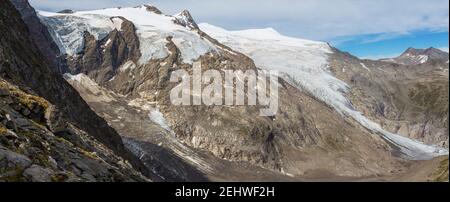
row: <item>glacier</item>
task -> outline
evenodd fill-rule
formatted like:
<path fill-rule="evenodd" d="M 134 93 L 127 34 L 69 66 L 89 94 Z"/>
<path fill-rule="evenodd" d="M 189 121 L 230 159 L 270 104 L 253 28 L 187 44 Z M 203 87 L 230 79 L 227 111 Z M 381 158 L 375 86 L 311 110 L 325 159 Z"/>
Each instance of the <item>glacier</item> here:
<path fill-rule="evenodd" d="M 216 46 L 208 41 L 203 39 L 196 31 L 173 22 L 180 16 L 170 16 L 162 14 L 158 14 L 147 10 L 145 6 L 130 8 L 112 8 L 89 11 L 81 11 L 68 14 L 66 13 L 57 13 L 42 11 L 38 11 L 41 21 L 49 27 L 52 35 L 62 52 L 73 56 L 80 52 L 84 46 L 83 41 L 85 32 L 90 32 L 98 41 L 107 36 L 112 30 L 116 29 L 120 31 L 122 22 L 121 17 L 131 21 L 136 27 L 140 42 L 140 50 L 142 55 L 139 61 L 140 64 L 144 64 L 153 59 L 160 59 L 166 57 L 170 54 L 165 45 L 168 43 L 166 39 L 170 36 L 177 47 L 181 52 L 184 63 L 190 64 L 204 54 L 217 51 Z"/>
<path fill-rule="evenodd" d="M 370 120 L 359 112 L 355 110 L 350 101 L 345 96 L 350 87 L 344 82 L 338 79 L 329 71 L 328 54 L 333 53 L 332 49 L 327 43 L 307 40 L 283 36 L 272 28 L 243 30 L 239 31 L 229 31 L 219 27 L 205 23 L 199 24 L 200 29 L 219 41 L 237 51 L 244 53 L 254 60 L 256 65 L 260 68 L 268 70 L 277 70 L 282 77 L 293 85 L 312 94 L 313 96 L 326 103 L 338 111 L 341 115 L 353 118 L 363 126 L 374 133 L 381 135 L 383 138 L 397 147 L 404 157 L 414 160 L 426 160 L 437 156 L 449 154 L 448 150 L 437 146 L 429 145 L 386 131 L 376 123 Z M 361 64 L 363 68 L 366 66 Z"/>

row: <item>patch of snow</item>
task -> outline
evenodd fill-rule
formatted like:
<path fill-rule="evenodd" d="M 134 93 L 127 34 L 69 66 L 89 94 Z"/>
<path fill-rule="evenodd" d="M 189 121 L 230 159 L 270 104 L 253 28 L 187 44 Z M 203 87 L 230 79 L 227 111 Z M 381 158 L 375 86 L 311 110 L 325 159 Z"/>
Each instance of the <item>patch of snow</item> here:
<path fill-rule="evenodd" d="M 154 102 L 150 102 L 146 100 L 141 98 L 136 98 L 138 99 L 131 100 L 128 104 L 129 106 L 136 107 L 142 110 L 146 111 L 150 111 L 154 109 L 154 106 L 158 103 Z"/>
<path fill-rule="evenodd" d="M 419 55 L 417 60 L 418 60 L 420 64 L 422 64 L 428 61 L 429 57 L 426 55 Z"/>
<path fill-rule="evenodd" d="M 393 63 L 397 62 L 393 59 L 392 58 L 388 59 L 383 59 L 380 61 L 387 62 L 395 62 Z"/>
<path fill-rule="evenodd" d="M 417 64 L 421 64 L 425 63 L 429 60 L 429 56 L 425 55 L 415 55 L 408 53 L 403 55 L 398 58 L 399 60 L 398 62 L 401 64 L 410 64 L 408 63 Z M 406 60 L 405 59 L 410 62 L 406 62 L 402 60 Z M 396 61 L 395 59 L 394 61 Z"/>
<path fill-rule="evenodd" d="M 371 131 L 382 136 L 386 140 L 397 146 L 406 157 L 417 160 L 429 159 L 436 156 L 448 154 L 448 150 L 435 146 L 429 146 L 417 141 L 388 132 L 356 110 L 345 96 L 349 90 L 349 86 L 344 82 L 338 79 L 329 71 L 328 54 L 332 53 L 331 47 L 325 43 L 294 38 L 283 36 L 271 28 L 258 30 L 229 31 L 215 26 L 203 23 L 199 25 L 202 30 L 222 43 L 234 49 L 247 55 L 253 59 L 258 67 L 268 70 L 278 70 L 283 78 L 291 84 L 309 92 L 319 99 L 331 106 L 344 116 L 349 116 Z"/>
<path fill-rule="evenodd" d="M 122 23 L 124 22 L 123 19 L 122 19 L 118 17 L 114 17 L 110 19 L 112 20 L 114 29 L 119 30 L 117 31 L 122 31 Z"/>
<path fill-rule="evenodd" d="M 66 80 L 74 81 L 79 82 L 81 82 L 82 78 L 86 75 L 82 74 L 73 75 L 71 74 L 67 73 L 63 75 Z"/>
<path fill-rule="evenodd" d="M 360 63 L 363 68 L 370 72 L 372 71 L 363 63 Z"/>
<path fill-rule="evenodd" d="M 136 64 L 132 61 L 127 61 L 126 63 L 121 66 L 119 70 L 122 72 L 123 72 L 129 69 L 132 70 L 135 68 L 136 68 Z"/>
<path fill-rule="evenodd" d="M 153 110 L 149 113 L 149 118 L 155 123 L 159 125 L 159 126 L 167 131 L 169 131 L 172 135 L 176 135 L 175 134 L 167 122 L 163 114 L 157 108 Z"/>
<path fill-rule="evenodd" d="M 108 39 L 104 46 L 106 47 L 112 42 L 111 39 Z"/>

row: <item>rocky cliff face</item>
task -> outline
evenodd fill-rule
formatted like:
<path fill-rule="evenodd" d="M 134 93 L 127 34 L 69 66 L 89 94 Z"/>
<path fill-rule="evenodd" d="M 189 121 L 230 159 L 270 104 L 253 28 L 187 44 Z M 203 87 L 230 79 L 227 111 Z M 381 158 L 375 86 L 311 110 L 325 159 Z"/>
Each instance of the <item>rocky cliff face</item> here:
<path fill-rule="evenodd" d="M 36 11 L 30 5 L 27 0 L 10 0 L 10 1 L 20 13 L 23 21 L 26 23 L 30 33 L 34 33 L 30 36 L 35 43 L 36 43 L 37 47 L 45 59 L 47 64 L 53 66 L 60 74 L 64 71 L 57 69 L 59 66 L 59 60 L 55 60 L 60 54 L 60 50 L 48 31 L 47 27 L 42 24 L 37 16 Z"/>
<path fill-rule="evenodd" d="M 410 63 L 407 65 L 399 64 L 384 60 L 380 61 L 362 60 L 345 53 L 335 50 L 331 57 L 333 73 L 339 78 L 351 85 L 350 98 L 359 110 L 391 132 L 400 134 L 430 144 L 434 144 L 448 148 L 448 86 L 449 82 L 448 71 L 448 54 L 444 57 L 435 57 L 433 52 L 438 52 L 441 56 L 445 56 L 445 52 L 432 48 L 424 50 L 408 49 L 407 54 L 412 54 L 418 51 L 422 53 L 430 53 L 430 58 L 426 62 L 416 64 Z"/>
<path fill-rule="evenodd" d="M 41 97 L 56 108 L 60 113 L 63 120 L 92 137 L 112 151 L 118 156 L 122 157 L 133 165 L 136 169 L 140 170 L 149 175 L 145 170 L 141 162 L 128 151 L 124 146 L 120 137 L 104 120 L 96 115 L 82 99 L 76 91 L 64 80 L 60 74 L 52 70 L 50 66 L 46 64 L 39 50 L 32 39 L 29 30 L 22 20 L 20 14 L 8 0 L 0 5 L 0 27 L 1 31 L 0 48 L 0 77 L 26 91 L 26 93 Z M 41 133 L 52 134 L 50 133 L 58 134 L 65 133 L 65 127 L 48 127 L 50 131 L 44 131 Z M 6 109 L 8 113 L 13 113 Z M 7 128 L 12 129 L 9 125 Z M 22 110 L 18 108 L 14 110 Z M 41 115 L 45 112 L 40 112 Z M 16 133 L 21 132 L 16 130 Z"/>
<path fill-rule="evenodd" d="M 82 54 L 67 58 L 67 60 L 70 74 L 76 74 L 85 73 L 91 77 L 100 84 L 104 85 L 113 78 L 123 65 L 128 61 L 135 63 L 137 63 L 141 55 L 139 48 L 139 39 L 137 35 L 135 26 L 129 21 L 121 17 L 117 17 L 122 21 L 120 31 L 116 29 L 109 33 L 104 39 L 99 41 L 93 36 L 89 32 L 85 32 L 84 40 L 83 44 L 85 44 Z"/>

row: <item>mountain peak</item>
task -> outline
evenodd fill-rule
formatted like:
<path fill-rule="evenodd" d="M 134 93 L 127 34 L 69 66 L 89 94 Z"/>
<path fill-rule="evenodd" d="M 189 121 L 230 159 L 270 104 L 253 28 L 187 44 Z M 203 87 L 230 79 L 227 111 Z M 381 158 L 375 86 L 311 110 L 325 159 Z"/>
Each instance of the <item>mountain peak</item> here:
<path fill-rule="evenodd" d="M 407 65 L 413 65 L 422 64 L 428 62 L 429 60 L 440 61 L 448 61 L 449 55 L 448 53 L 436 48 L 432 47 L 431 47 L 424 49 L 418 49 L 411 47 L 410 46 L 403 54 L 398 57 L 391 59 L 397 63 Z"/>
<path fill-rule="evenodd" d="M 192 29 L 199 29 L 198 25 L 197 24 L 188 10 L 183 10 L 183 11 L 175 15 L 174 16 L 176 20 L 175 19 L 175 23 L 176 23 L 189 28 Z"/>
<path fill-rule="evenodd" d="M 431 47 L 424 49 L 418 49 L 411 47 L 407 49 L 402 55 L 410 54 L 411 55 L 424 55 L 428 56 L 437 55 L 443 55 L 447 54 L 447 55 L 449 54 L 439 49 L 432 47 Z"/>
<path fill-rule="evenodd" d="M 147 4 L 143 6 L 145 7 L 147 11 L 152 12 L 158 14 L 162 14 L 162 13 L 157 7 Z"/>
<path fill-rule="evenodd" d="M 156 14 L 162 14 L 162 13 L 157 7 L 150 4 L 145 4 L 141 5 L 134 8 L 144 8 L 148 11 Z"/>
<path fill-rule="evenodd" d="M 407 49 L 406 50 L 403 54 L 409 54 L 407 53 L 412 54 L 413 54 L 417 52 L 418 50 L 418 49 L 411 47 L 410 47 Z"/>

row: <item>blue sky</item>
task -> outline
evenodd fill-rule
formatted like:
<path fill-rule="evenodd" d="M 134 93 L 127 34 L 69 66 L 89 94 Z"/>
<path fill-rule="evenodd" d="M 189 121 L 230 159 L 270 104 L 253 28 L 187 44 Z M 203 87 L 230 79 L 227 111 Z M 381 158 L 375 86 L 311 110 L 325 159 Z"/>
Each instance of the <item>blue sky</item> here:
<path fill-rule="evenodd" d="M 197 22 L 205 22 L 232 30 L 271 27 L 285 35 L 315 40 L 326 41 L 339 48 L 360 57 L 372 59 L 390 57 L 401 54 L 407 47 L 423 48 L 432 47 L 441 48 L 448 51 L 449 41 L 449 0 L 443 0 L 29 0 L 34 7 L 41 10 L 54 11 L 65 9 L 84 10 L 122 6 L 133 6 L 148 3 L 155 5 L 167 14 L 174 14 L 184 9 L 189 10 Z"/>

